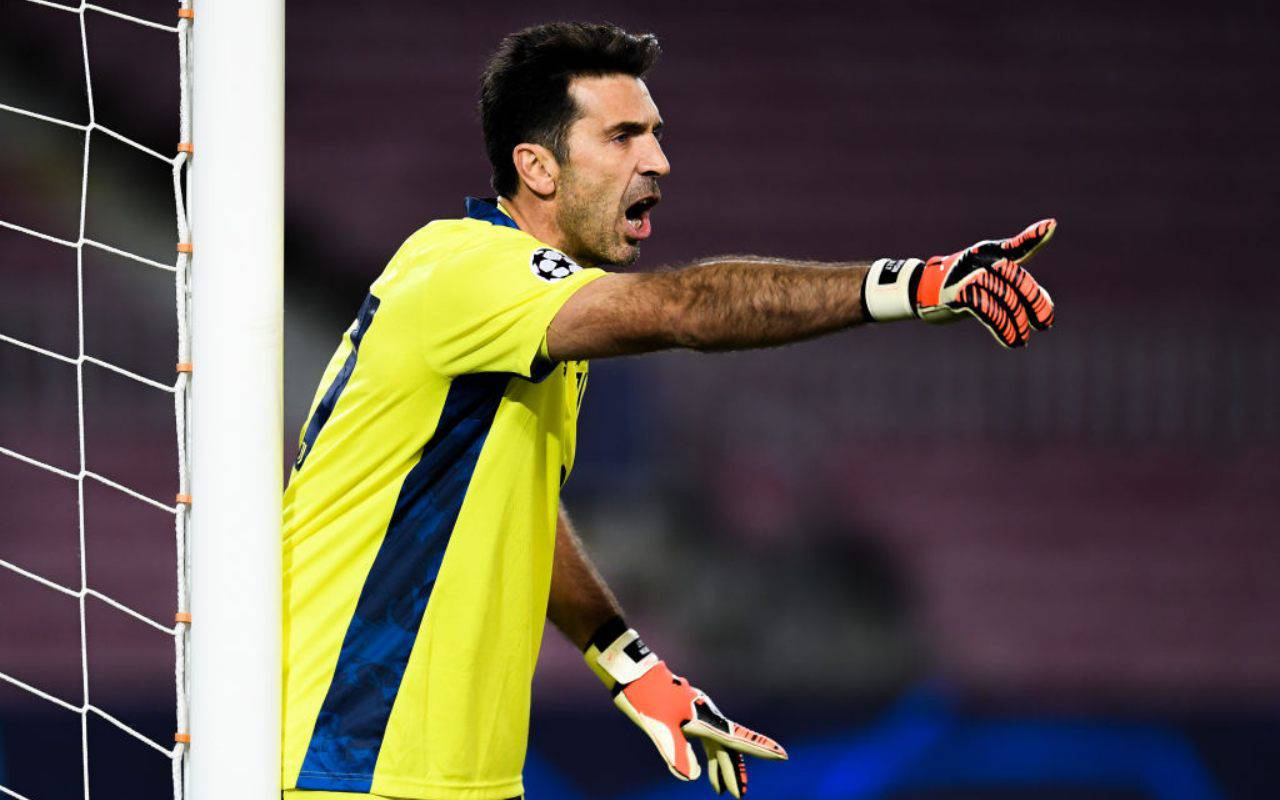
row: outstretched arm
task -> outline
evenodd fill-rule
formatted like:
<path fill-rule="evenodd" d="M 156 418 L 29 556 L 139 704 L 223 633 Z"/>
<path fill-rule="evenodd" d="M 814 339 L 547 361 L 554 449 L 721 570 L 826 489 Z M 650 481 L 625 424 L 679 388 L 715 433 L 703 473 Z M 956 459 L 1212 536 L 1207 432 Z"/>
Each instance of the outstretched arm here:
<path fill-rule="evenodd" d="M 555 360 L 614 356 L 681 347 L 702 350 L 733 350 L 778 345 L 836 331 L 862 322 L 861 287 L 869 266 L 861 263 L 828 264 L 742 256 L 729 256 L 705 260 L 680 269 L 648 274 L 613 273 L 586 285 L 569 299 L 554 319 L 548 331 L 548 353 Z"/>
<path fill-rule="evenodd" d="M 562 307 L 547 329 L 547 353 L 554 361 L 623 355 L 680 347 L 710 351 L 774 346 L 844 329 L 861 323 L 916 318 L 942 323 L 966 314 L 979 320 L 1005 348 L 1025 346 L 1032 331 L 1052 326 L 1053 306 L 1048 294 L 1021 266 L 1052 237 L 1057 222 L 1046 218 L 1008 239 L 983 241 L 955 253 L 923 260 L 883 258 L 868 264 L 802 262 L 744 256 L 720 257 L 673 270 L 650 274 L 609 274 L 581 288 Z"/>

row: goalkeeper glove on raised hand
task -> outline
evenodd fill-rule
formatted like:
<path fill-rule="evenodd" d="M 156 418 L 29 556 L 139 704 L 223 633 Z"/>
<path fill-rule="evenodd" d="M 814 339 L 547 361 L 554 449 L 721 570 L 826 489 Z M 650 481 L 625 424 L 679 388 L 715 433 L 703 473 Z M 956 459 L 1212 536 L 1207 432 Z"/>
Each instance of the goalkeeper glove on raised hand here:
<path fill-rule="evenodd" d="M 1035 223 L 1016 236 L 1000 240 L 984 240 L 964 250 L 945 256 L 935 256 L 924 262 L 918 259 L 897 260 L 885 258 L 874 261 L 864 281 L 862 294 L 865 316 L 870 321 L 882 322 L 915 317 L 931 322 L 950 322 L 967 313 L 978 319 L 1004 347 L 1025 346 L 1033 329 L 1045 330 L 1053 325 L 1054 307 L 1050 296 L 1021 265 L 1050 240 L 1056 228 L 1056 219 L 1046 219 Z"/>
<path fill-rule="evenodd" d="M 741 798 L 746 792 L 747 781 L 744 754 L 775 760 L 787 759 L 786 751 L 771 739 L 727 719 L 705 693 L 691 686 L 686 679 L 672 674 L 664 662 L 658 659 L 619 616 L 600 626 L 588 644 L 583 656 L 590 667 L 613 693 L 615 705 L 649 736 L 675 777 L 689 782 L 700 776 L 700 767 L 688 738 L 700 739 L 705 752 L 709 779 L 717 795 L 727 791 L 735 798 Z"/>

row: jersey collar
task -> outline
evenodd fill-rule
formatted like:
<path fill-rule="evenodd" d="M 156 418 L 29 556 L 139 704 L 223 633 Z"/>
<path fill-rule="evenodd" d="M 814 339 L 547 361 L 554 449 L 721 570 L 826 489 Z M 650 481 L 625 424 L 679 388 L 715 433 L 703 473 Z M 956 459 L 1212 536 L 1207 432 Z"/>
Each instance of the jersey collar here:
<path fill-rule="evenodd" d="M 496 225 L 519 229 L 513 218 L 509 216 L 501 206 L 497 198 L 488 198 L 466 197 L 466 217 L 489 222 Z"/>

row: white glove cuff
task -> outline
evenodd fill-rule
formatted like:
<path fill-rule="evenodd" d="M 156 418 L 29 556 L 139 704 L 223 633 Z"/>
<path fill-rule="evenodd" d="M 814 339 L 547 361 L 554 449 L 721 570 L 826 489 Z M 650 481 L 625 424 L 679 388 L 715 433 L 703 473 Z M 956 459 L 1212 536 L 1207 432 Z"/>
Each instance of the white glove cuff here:
<path fill-rule="evenodd" d="M 611 683 L 626 685 L 640 678 L 659 662 L 658 658 L 644 643 L 634 629 L 628 629 L 602 650 L 593 645 L 589 646 L 584 655 L 585 660 L 607 686 Z"/>
<path fill-rule="evenodd" d="M 912 297 L 916 274 L 925 265 L 921 259 L 908 259 L 902 260 L 883 258 L 872 263 L 862 286 L 862 301 L 870 321 L 885 322 L 916 317 L 915 304 Z"/>

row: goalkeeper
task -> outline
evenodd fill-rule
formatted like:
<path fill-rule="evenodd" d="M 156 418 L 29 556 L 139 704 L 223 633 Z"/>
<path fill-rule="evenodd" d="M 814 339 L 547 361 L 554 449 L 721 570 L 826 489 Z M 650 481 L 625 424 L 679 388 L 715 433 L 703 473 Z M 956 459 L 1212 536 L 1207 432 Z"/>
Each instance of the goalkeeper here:
<path fill-rule="evenodd" d="M 693 781 L 705 770 L 714 791 L 740 797 L 748 786 L 743 755 L 785 759 L 779 744 L 726 718 L 708 698 L 648 650 L 585 555 L 558 498 L 574 462 L 576 422 L 591 359 L 680 347 L 711 351 L 779 345 L 872 322 L 974 318 L 1004 347 L 1020 347 L 1054 320 L 1051 298 L 1021 266 L 1054 232 L 1053 220 L 1040 221 L 1011 239 L 985 241 L 946 256 L 822 264 L 758 257 L 716 257 L 680 269 L 644 274 L 608 271 L 635 263 L 670 167 L 660 143 L 662 120 L 642 78 L 658 58 L 658 41 L 607 25 L 559 23 L 522 30 L 503 41 L 482 77 L 480 112 L 496 198 L 468 200 L 464 219 L 434 221 L 409 237 L 374 283 L 323 376 L 299 445 L 284 504 L 284 786 L 288 797 L 346 799 L 361 796 L 447 800 L 499 800 L 522 795 L 531 681 L 547 617 L 577 645 L 620 709 L 644 731 L 676 778 Z"/>

